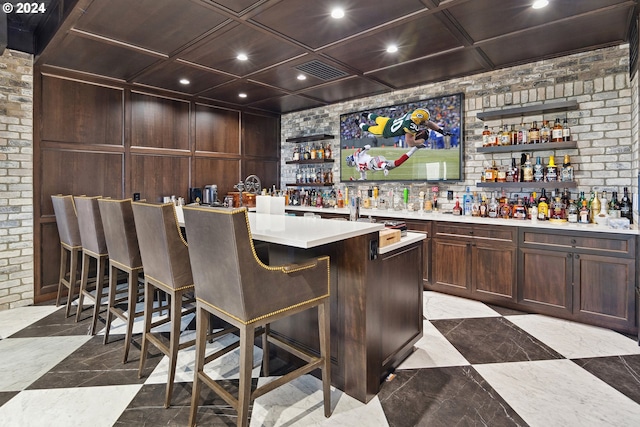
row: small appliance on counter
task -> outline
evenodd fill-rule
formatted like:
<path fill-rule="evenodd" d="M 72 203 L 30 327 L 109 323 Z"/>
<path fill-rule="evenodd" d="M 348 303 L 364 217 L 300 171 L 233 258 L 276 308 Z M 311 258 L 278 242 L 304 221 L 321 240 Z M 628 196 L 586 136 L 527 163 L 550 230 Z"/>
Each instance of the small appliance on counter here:
<path fill-rule="evenodd" d="M 217 195 L 217 185 L 205 185 L 202 196 L 203 196 L 202 201 L 203 204 L 208 205 L 213 205 L 218 202 Z"/>
<path fill-rule="evenodd" d="M 407 234 L 407 226 L 405 222 L 403 221 L 386 221 L 385 220 L 384 225 L 387 229 L 391 229 L 400 230 L 401 237 L 405 237 Z"/>

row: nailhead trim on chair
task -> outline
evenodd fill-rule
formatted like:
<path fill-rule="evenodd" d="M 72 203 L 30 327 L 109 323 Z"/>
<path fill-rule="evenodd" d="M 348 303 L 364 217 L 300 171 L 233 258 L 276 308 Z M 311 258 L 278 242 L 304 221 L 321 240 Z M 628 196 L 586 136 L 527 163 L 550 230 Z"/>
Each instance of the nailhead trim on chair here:
<path fill-rule="evenodd" d="M 195 287 L 195 284 L 187 285 L 178 288 L 174 288 L 159 280 L 147 274 L 145 274 L 145 278 L 151 279 L 152 281 L 169 289 L 171 289 L 175 291 L 179 291 Z"/>

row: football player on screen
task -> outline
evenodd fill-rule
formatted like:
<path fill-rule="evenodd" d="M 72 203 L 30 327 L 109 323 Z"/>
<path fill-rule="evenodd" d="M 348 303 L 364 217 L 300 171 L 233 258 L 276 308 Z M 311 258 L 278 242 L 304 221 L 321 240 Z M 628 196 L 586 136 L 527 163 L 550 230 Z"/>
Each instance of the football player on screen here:
<path fill-rule="evenodd" d="M 371 125 L 364 123 L 358 124 L 362 130 L 386 138 L 398 137 L 403 136 L 407 145 L 412 147 L 419 146 L 424 146 L 429 134 L 428 131 L 419 127 L 424 125 L 428 128 L 446 136 L 451 134 L 441 128 L 435 123 L 429 120 L 430 114 L 426 109 L 419 108 L 405 114 L 398 118 L 393 119 L 372 113 L 362 113 L 362 116 L 369 120 L 375 121 L 375 125 Z"/>
<path fill-rule="evenodd" d="M 383 156 L 371 156 L 368 152 L 372 147 L 368 144 L 361 148 L 356 149 L 353 154 L 347 156 L 345 160 L 347 165 L 350 167 L 355 167 L 360 174 L 359 180 L 367 180 L 367 171 L 383 171 L 385 176 L 389 174 L 389 170 L 393 169 L 399 166 L 409 159 L 418 149 L 426 147 L 424 144 L 412 147 L 409 151 L 396 160 L 388 160 Z"/>

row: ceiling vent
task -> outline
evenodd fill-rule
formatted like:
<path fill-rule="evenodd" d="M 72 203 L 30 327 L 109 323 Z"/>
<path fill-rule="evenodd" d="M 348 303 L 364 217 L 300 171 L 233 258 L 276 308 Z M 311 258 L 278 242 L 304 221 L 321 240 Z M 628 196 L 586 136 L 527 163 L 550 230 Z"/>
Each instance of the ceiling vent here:
<path fill-rule="evenodd" d="M 294 68 L 300 71 L 322 80 L 327 81 L 347 76 L 349 74 L 345 72 L 330 66 L 320 61 L 317 60 L 313 60 L 306 63 L 300 65 Z"/>

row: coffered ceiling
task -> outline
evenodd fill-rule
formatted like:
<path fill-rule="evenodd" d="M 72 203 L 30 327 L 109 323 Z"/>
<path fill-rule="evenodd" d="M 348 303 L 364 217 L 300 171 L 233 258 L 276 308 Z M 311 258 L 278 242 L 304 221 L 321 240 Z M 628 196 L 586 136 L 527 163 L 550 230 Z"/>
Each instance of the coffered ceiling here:
<path fill-rule="evenodd" d="M 630 26 L 637 13 L 638 0 L 550 0 L 546 8 L 536 10 L 531 7 L 532 0 L 339 0 L 323 1 L 301 0 L 67 0 L 59 0 L 62 18 L 55 33 L 50 30 L 48 46 L 36 56 L 39 64 L 103 76 L 142 87 L 153 87 L 187 94 L 202 99 L 282 113 L 305 109 L 548 58 L 628 42 Z M 340 19 L 331 18 L 330 13 L 334 6 L 343 6 L 346 15 Z M 397 45 L 398 51 L 390 54 L 385 50 L 390 43 Z M 243 61 L 236 59 L 241 52 L 248 57 Z M 180 84 L 179 79 L 189 79 L 190 85 Z"/>

